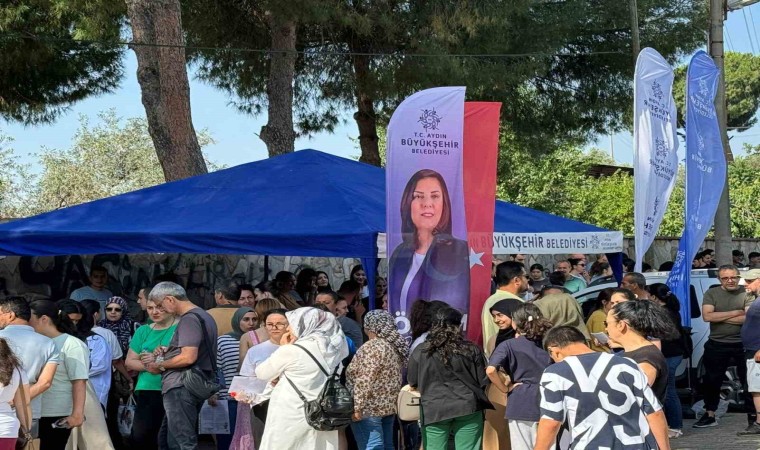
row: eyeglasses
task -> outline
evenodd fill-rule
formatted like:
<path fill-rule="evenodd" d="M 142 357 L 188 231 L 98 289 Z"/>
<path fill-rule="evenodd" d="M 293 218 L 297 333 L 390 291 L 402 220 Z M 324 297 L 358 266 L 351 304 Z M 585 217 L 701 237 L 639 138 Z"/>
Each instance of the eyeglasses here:
<path fill-rule="evenodd" d="M 740 277 L 736 276 L 732 277 L 720 277 L 719 279 L 722 281 L 736 281 L 740 279 Z"/>
<path fill-rule="evenodd" d="M 122 308 L 118 307 L 107 307 L 106 310 L 108 312 L 122 312 Z"/>
<path fill-rule="evenodd" d="M 584 263 L 580 263 L 576 265 L 583 267 L 584 267 L 587 265 Z"/>
<path fill-rule="evenodd" d="M 265 326 L 266 328 L 273 329 L 277 329 L 279 330 L 287 328 L 288 324 L 282 323 L 266 323 Z"/>

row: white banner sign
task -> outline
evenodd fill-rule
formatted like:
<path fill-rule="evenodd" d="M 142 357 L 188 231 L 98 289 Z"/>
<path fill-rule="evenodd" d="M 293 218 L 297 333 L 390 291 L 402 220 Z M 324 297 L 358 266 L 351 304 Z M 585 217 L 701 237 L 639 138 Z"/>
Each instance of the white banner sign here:
<path fill-rule="evenodd" d="M 618 231 L 605 231 L 601 232 L 559 233 L 506 233 L 494 232 L 493 237 L 493 254 L 513 254 L 518 253 L 535 254 L 594 253 L 614 253 L 623 251 L 623 233 Z M 385 233 L 380 233 L 377 240 L 378 258 L 386 258 L 386 238 Z"/>
<path fill-rule="evenodd" d="M 636 264 L 636 271 L 640 272 L 643 258 L 656 236 L 673 189 L 678 168 L 677 151 L 678 144 L 676 132 L 676 109 L 672 94 L 673 71 L 665 59 L 654 49 L 646 48 L 641 51 L 637 61 L 634 84 L 634 179 L 635 185 L 634 208 Z"/>

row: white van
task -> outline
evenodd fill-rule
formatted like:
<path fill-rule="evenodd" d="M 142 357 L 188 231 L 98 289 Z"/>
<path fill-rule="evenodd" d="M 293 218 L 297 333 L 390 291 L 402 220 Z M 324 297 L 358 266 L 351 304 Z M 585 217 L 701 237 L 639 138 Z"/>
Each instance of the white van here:
<path fill-rule="evenodd" d="M 709 324 L 703 321 L 701 315 L 701 308 L 704 293 L 711 287 L 720 285 L 716 269 L 699 269 L 691 271 L 691 318 L 692 339 L 694 348 L 692 356 L 692 376 L 699 376 L 704 346 L 709 336 Z M 581 303 L 596 299 L 600 291 L 606 288 L 615 288 L 619 285 L 615 282 L 611 282 L 592 286 L 572 294 Z M 644 274 L 648 285 L 666 282 L 669 272 L 649 272 Z M 683 361 L 677 372 L 678 379 L 686 376 L 687 359 Z M 683 299 L 678 299 L 683 303 Z"/>

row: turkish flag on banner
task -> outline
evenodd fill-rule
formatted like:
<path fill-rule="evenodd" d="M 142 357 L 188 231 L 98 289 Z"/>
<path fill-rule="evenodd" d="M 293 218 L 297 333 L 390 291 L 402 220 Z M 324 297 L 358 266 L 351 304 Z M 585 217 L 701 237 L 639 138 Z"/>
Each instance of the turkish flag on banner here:
<path fill-rule="evenodd" d="M 481 311 L 486 299 L 490 296 L 493 249 L 493 241 L 496 189 L 496 176 L 499 133 L 500 103 L 490 102 L 465 102 L 463 152 L 463 179 L 466 220 L 470 250 L 470 299 L 467 328 L 467 338 L 479 344 L 482 340 Z"/>

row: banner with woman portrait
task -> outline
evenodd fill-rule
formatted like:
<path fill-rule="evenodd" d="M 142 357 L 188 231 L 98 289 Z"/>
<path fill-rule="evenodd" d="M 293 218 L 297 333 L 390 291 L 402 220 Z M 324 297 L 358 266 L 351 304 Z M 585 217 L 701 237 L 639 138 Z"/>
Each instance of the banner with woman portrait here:
<path fill-rule="evenodd" d="M 387 253 L 389 257 L 388 282 L 389 310 L 394 314 L 401 333 L 408 334 L 411 329 L 409 315 L 413 303 L 418 299 L 443 301 L 464 312 L 469 311 L 470 271 L 463 184 L 463 139 L 465 87 L 439 87 L 418 92 L 404 100 L 394 113 L 388 126 L 387 141 L 386 183 L 387 209 L 386 213 Z"/>

